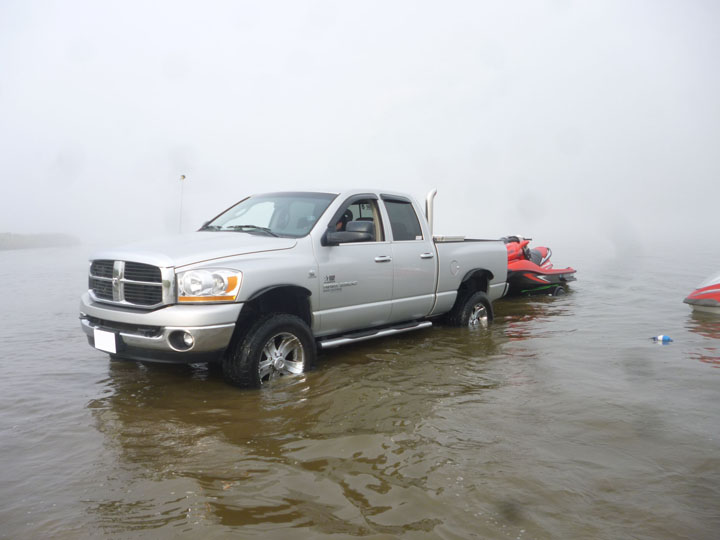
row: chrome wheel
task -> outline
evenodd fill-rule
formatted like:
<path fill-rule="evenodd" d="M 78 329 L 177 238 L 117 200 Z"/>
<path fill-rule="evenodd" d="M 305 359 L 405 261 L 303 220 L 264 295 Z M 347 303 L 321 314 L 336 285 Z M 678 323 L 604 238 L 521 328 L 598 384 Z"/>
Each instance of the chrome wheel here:
<path fill-rule="evenodd" d="M 223 374 L 227 382 L 236 386 L 257 388 L 284 375 L 299 374 L 312 369 L 315 358 L 315 343 L 313 335 L 307 324 L 297 316 L 283 313 L 268 313 L 263 315 L 245 331 L 245 335 L 233 341 L 223 357 Z"/>
<path fill-rule="evenodd" d="M 487 328 L 489 321 L 489 316 L 488 311 L 486 307 L 483 303 L 478 303 L 473 305 L 468 319 L 468 328 Z"/>
<path fill-rule="evenodd" d="M 492 305 L 486 294 L 482 291 L 478 291 L 471 293 L 460 291 L 455 304 L 449 313 L 447 320 L 453 326 L 471 328 L 469 329 L 484 328 L 488 328 L 493 319 L 493 312 Z"/>
<path fill-rule="evenodd" d="M 258 366 L 258 374 L 261 384 L 281 376 L 295 374 L 301 374 L 305 369 L 305 354 L 303 345 L 298 337 L 290 333 L 284 332 L 275 335 L 268 340 L 262 350 Z"/>

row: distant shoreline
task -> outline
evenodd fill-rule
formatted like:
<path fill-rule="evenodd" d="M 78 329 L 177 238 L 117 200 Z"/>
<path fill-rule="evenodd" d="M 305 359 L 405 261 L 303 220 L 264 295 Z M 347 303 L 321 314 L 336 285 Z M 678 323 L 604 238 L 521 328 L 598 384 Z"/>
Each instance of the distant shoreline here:
<path fill-rule="evenodd" d="M 75 237 L 65 234 L 28 234 L 0 233 L 0 251 L 7 250 L 58 247 L 67 247 L 79 245 L 80 241 Z"/>

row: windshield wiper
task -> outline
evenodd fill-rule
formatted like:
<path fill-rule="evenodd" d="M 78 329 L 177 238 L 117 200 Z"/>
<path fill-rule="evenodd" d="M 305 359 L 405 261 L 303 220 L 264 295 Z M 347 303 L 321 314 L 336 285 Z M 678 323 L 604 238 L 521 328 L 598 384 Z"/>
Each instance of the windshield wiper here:
<path fill-rule="evenodd" d="M 263 232 L 269 235 L 274 237 L 278 237 L 278 235 L 268 228 L 254 225 L 234 225 L 223 229 L 226 230 L 236 230 L 243 231 L 247 229 L 252 230 L 258 230 Z"/>
<path fill-rule="evenodd" d="M 205 224 L 198 230 L 201 231 L 214 231 L 219 230 L 222 228 L 220 226 L 214 225 Z"/>

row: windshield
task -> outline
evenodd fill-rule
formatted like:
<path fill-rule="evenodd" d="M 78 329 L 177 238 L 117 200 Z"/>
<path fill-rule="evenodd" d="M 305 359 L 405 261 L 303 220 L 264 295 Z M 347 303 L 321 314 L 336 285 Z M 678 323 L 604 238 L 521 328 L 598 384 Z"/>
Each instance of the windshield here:
<path fill-rule="evenodd" d="M 707 287 L 711 285 L 718 284 L 720 284 L 720 274 L 713 276 L 705 280 L 697 286 L 698 289 Z"/>
<path fill-rule="evenodd" d="M 336 195 L 326 193 L 289 192 L 285 193 L 273 193 L 253 196 L 241 201 L 206 224 L 199 230 L 212 231 L 237 231 L 260 235 L 290 237 L 301 237 L 307 235 Z"/>

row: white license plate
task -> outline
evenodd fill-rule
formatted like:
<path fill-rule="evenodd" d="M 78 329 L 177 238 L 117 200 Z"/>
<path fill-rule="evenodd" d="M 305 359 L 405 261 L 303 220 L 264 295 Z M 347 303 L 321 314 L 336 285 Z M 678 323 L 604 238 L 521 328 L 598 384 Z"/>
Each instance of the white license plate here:
<path fill-rule="evenodd" d="M 103 351 L 113 354 L 116 354 L 116 338 L 114 333 L 101 330 L 97 329 L 94 329 L 94 343 L 96 348 Z"/>

